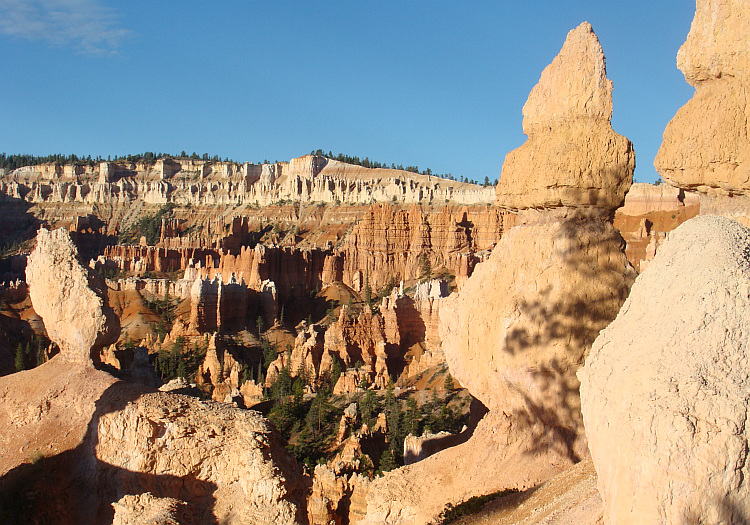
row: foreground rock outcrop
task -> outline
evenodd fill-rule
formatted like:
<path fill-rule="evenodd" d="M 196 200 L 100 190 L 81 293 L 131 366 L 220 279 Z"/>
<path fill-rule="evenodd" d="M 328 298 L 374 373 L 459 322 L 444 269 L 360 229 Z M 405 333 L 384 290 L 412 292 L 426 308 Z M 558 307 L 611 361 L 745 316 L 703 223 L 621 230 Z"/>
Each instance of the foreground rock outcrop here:
<path fill-rule="evenodd" d="M 598 337 L 584 366 L 580 371 L 582 406 L 590 448 L 599 477 L 598 485 L 611 524 L 640 523 L 747 523 L 750 514 L 747 455 L 750 432 L 747 425 L 747 411 L 750 400 L 750 382 L 747 371 L 750 364 L 750 231 L 735 222 L 721 217 L 702 216 L 690 220 L 673 231 L 645 272 L 640 275 L 616 320 Z"/>
<path fill-rule="evenodd" d="M 687 39 L 677 54 L 677 64 L 689 84 L 696 88 L 693 98 L 680 109 L 665 129 L 662 144 L 654 163 L 664 180 L 677 187 L 724 195 L 747 194 L 750 189 L 750 131 L 747 126 L 748 104 L 747 86 L 750 81 L 750 46 L 746 37 L 750 30 L 750 7 L 743 0 L 697 0 L 696 13 Z"/>
<path fill-rule="evenodd" d="M 557 180 L 569 170 L 568 159 L 544 155 L 545 168 L 533 174 L 546 193 L 531 193 L 525 203 L 518 200 L 523 191 L 514 154 L 508 154 L 501 178 L 504 190 L 498 185 L 498 202 L 524 208 L 518 215 L 519 224 L 504 235 L 486 263 L 480 264 L 460 292 L 447 300 L 441 311 L 441 334 L 450 372 L 492 411 L 497 411 L 515 422 L 511 440 L 529 439 L 541 449 L 555 449 L 575 461 L 586 453 L 575 374 L 595 337 L 616 315 L 635 276 L 622 251 L 622 239 L 611 223 L 611 214 L 621 201 L 632 180 L 633 162 L 622 162 L 619 156 L 633 153 L 627 139 L 613 141 L 595 175 L 576 183 L 581 190 L 600 184 L 601 196 L 591 201 L 562 200 L 562 208 L 533 210 L 546 205 L 559 206 Z M 570 32 L 561 53 L 545 71 L 539 85 L 533 89 L 527 104 L 546 109 L 547 117 L 525 111 L 524 130 L 536 129 L 540 122 L 553 122 L 561 126 L 603 127 L 605 137 L 611 137 L 611 84 L 604 76 L 604 59 L 597 39 L 587 22 Z M 553 134 L 538 139 L 531 134 L 527 144 L 536 143 L 549 153 L 565 141 Z M 546 91 L 555 91 L 556 105 L 545 105 L 537 98 Z M 583 142 L 578 167 L 584 171 L 589 166 Z M 578 77 L 558 77 L 576 69 Z M 601 156 L 593 145 L 592 156 Z M 588 65 L 577 71 L 578 63 Z"/>
<path fill-rule="evenodd" d="M 635 276 L 621 249 L 621 238 L 609 222 L 576 217 L 574 209 L 570 216 L 549 212 L 539 215 L 540 222 L 529 222 L 511 229 L 496 247 L 490 260 L 478 266 L 474 275 L 457 296 L 449 298 L 441 311 L 443 345 L 451 373 L 491 410 L 497 410 L 516 422 L 513 439 L 519 439 L 522 432 L 530 432 L 529 438 L 536 447 L 560 447 L 561 452 L 579 459 L 585 452 L 575 372 L 597 335 L 616 315 Z"/>
<path fill-rule="evenodd" d="M 37 246 L 28 259 L 26 277 L 32 302 L 37 313 L 43 318 L 49 337 L 59 345 L 63 358 L 70 362 L 84 365 L 92 363 L 92 357 L 98 360 L 99 350 L 105 346 L 114 343 L 119 335 L 119 320 L 107 303 L 106 286 L 102 278 L 83 266 L 78 259 L 78 252 L 65 230 L 59 229 L 51 232 L 42 228 L 37 235 Z"/>
<path fill-rule="evenodd" d="M 138 496 L 147 492 L 155 497 L 176 500 L 193 518 L 189 523 L 210 523 L 216 520 L 252 524 L 298 523 L 304 513 L 306 485 L 294 459 L 285 449 L 281 438 L 258 413 L 241 410 L 222 403 L 204 402 L 188 396 L 150 391 L 140 386 L 119 382 L 107 373 L 65 362 L 60 356 L 34 369 L 0 378 L 0 422 L 4 431 L 0 437 L 0 494 L 0 518 L 29 522 L 72 524 L 113 522 L 113 503 L 120 501 L 117 512 L 125 512 L 126 495 Z"/>
<path fill-rule="evenodd" d="M 43 229 L 32 259 L 48 261 L 46 280 L 40 278 L 32 264 L 30 284 L 32 298 L 50 301 L 52 308 L 39 308 L 52 328 L 67 322 L 67 329 L 50 330 L 50 337 L 64 349 L 59 356 L 36 368 L 0 378 L 0 450 L 0 521 L 31 523 L 111 523 L 114 519 L 123 524 L 140 518 L 143 503 L 150 501 L 162 509 L 153 516 L 166 523 L 282 523 L 291 524 L 304 521 L 307 484 L 294 458 L 285 450 L 283 441 L 260 414 L 221 403 L 205 402 L 183 395 L 155 391 L 140 385 L 124 383 L 92 367 L 89 357 L 106 327 L 105 322 L 92 323 L 91 317 L 101 321 L 104 305 L 89 287 L 65 231 L 51 235 Z M 61 284 L 48 282 L 62 275 Z M 189 521 L 179 520 L 180 515 L 190 516 Z"/>

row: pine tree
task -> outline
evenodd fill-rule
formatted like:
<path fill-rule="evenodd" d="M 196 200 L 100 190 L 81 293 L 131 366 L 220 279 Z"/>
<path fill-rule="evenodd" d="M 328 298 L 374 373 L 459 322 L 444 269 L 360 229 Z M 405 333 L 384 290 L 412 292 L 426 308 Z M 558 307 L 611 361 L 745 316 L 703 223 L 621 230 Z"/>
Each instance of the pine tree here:
<path fill-rule="evenodd" d="M 24 352 L 23 346 L 19 342 L 19 344 L 16 350 L 15 357 L 15 368 L 17 372 L 21 371 L 26 369 L 25 365 Z"/>
<path fill-rule="evenodd" d="M 367 390 L 363 398 L 360 403 L 360 411 L 362 415 L 362 421 L 369 426 L 371 426 L 373 422 L 375 413 L 377 409 L 376 404 L 375 394 L 373 390 Z"/>
<path fill-rule="evenodd" d="M 391 449 L 386 449 L 382 454 L 380 459 L 379 468 L 379 472 L 386 472 L 394 469 L 398 466 L 395 461 L 394 454 Z"/>

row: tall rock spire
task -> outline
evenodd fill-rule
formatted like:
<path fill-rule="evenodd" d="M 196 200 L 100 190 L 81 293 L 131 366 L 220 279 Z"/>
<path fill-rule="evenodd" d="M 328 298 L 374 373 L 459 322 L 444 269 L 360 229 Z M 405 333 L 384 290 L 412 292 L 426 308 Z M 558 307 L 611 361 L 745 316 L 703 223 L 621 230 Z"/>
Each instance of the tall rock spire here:
<path fill-rule="evenodd" d="M 496 192 L 498 206 L 511 209 L 569 207 L 587 206 L 602 209 L 613 210 L 623 203 L 625 194 L 631 185 L 635 162 L 633 147 L 628 139 L 614 132 L 611 127 L 612 105 L 612 83 L 606 76 L 605 58 L 598 39 L 589 23 L 585 22 L 569 32 L 560 53 L 543 71 L 537 85 L 533 88 L 523 109 L 523 129 L 528 138 L 525 144 L 509 153 L 506 157 Z"/>

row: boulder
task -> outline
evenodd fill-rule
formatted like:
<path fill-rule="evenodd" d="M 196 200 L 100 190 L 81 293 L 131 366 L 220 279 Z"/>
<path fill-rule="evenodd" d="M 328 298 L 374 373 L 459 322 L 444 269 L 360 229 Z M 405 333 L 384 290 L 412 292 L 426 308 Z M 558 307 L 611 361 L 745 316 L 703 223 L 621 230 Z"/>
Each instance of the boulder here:
<path fill-rule="evenodd" d="M 139 495 L 127 495 L 112 505 L 115 513 L 112 525 L 187 525 L 193 522 L 184 510 L 185 503 L 173 498 L 158 498 L 147 492 Z"/>
<path fill-rule="evenodd" d="M 529 140 L 506 156 L 496 192 L 496 204 L 506 209 L 549 208 L 564 206 L 583 206 L 613 210 L 621 205 L 632 182 L 632 175 L 635 165 L 635 154 L 630 141 L 612 130 L 610 122 L 612 114 L 612 82 L 607 78 L 604 55 L 598 39 L 589 23 L 585 22 L 569 32 L 560 52 L 550 65 L 545 68 L 537 85 L 533 88 L 523 109 L 523 129 Z"/>
<path fill-rule="evenodd" d="M 694 189 L 704 193 L 726 195 L 750 193 L 750 141 L 747 121 L 749 112 L 747 86 L 750 79 L 750 44 L 746 36 L 750 33 L 750 6 L 742 0 L 697 0 L 695 15 L 686 41 L 678 52 L 677 64 L 687 80 L 696 90 L 691 100 L 680 109 L 665 129 L 662 144 L 654 162 L 656 168 L 664 180 L 675 186 L 687 189 Z"/>
<path fill-rule="evenodd" d="M 716 216 L 699 216 L 685 223 L 672 232 L 644 272 L 637 279 L 617 318 L 597 338 L 583 368 L 578 373 L 581 383 L 581 400 L 589 446 L 598 474 L 598 483 L 610 524 L 701 523 L 746 524 L 750 518 L 750 468 L 747 457 L 750 429 L 747 418 L 750 395 L 750 231 L 734 221 Z"/>
<path fill-rule="evenodd" d="M 66 361 L 83 365 L 92 365 L 94 360 L 99 361 L 100 350 L 105 346 L 114 343 L 119 335 L 119 321 L 107 302 L 106 286 L 102 277 L 83 265 L 78 258 L 78 252 L 65 229 L 51 231 L 41 228 L 38 233 L 36 247 L 29 257 L 26 270 L 26 279 L 29 286 L 29 292 L 35 311 L 42 317 L 49 337 L 60 347 L 62 356 Z"/>

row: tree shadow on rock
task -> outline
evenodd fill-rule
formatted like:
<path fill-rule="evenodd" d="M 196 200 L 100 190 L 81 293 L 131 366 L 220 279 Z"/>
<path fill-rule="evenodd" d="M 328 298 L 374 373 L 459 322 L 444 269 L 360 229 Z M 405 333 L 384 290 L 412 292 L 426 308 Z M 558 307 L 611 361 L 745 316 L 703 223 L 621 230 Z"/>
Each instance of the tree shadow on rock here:
<path fill-rule="evenodd" d="M 609 222 L 577 211 L 568 213 L 555 231 L 553 246 L 556 251 L 551 267 L 540 269 L 540 276 L 545 272 L 552 272 L 536 283 L 543 287 L 533 298 L 521 297 L 516 306 L 513 323 L 506 334 L 503 349 L 512 361 L 525 355 L 523 364 L 514 373 L 523 377 L 507 381 L 508 387 L 521 401 L 513 410 L 515 425 L 531 434 L 533 445 L 527 452 L 535 455 L 544 450 L 553 450 L 574 462 L 580 461 L 584 449 L 582 442 L 583 424 L 580 408 L 579 384 L 575 372 L 581 366 L 599 332 L 614 319 L 626 298 L 635 275 L 624 256 L 622 238 Z"/>
<path fill-rule="evenodd" d="M 713 498 L 706 497 L 707 502 L 703 508 L 712 511 L 713 518 L 709 520 L 705 515 L 705 511 L 698 515 L 696 511 L 686 511 L 684 521 L 685 525 L 707 525 L 710 523 L 720 523 L 730 525 L 745 525 L 750 524 L 750 516 L 747 511 L 747 505 L 737 501 L 729 495 L 724 495 Z"/>

